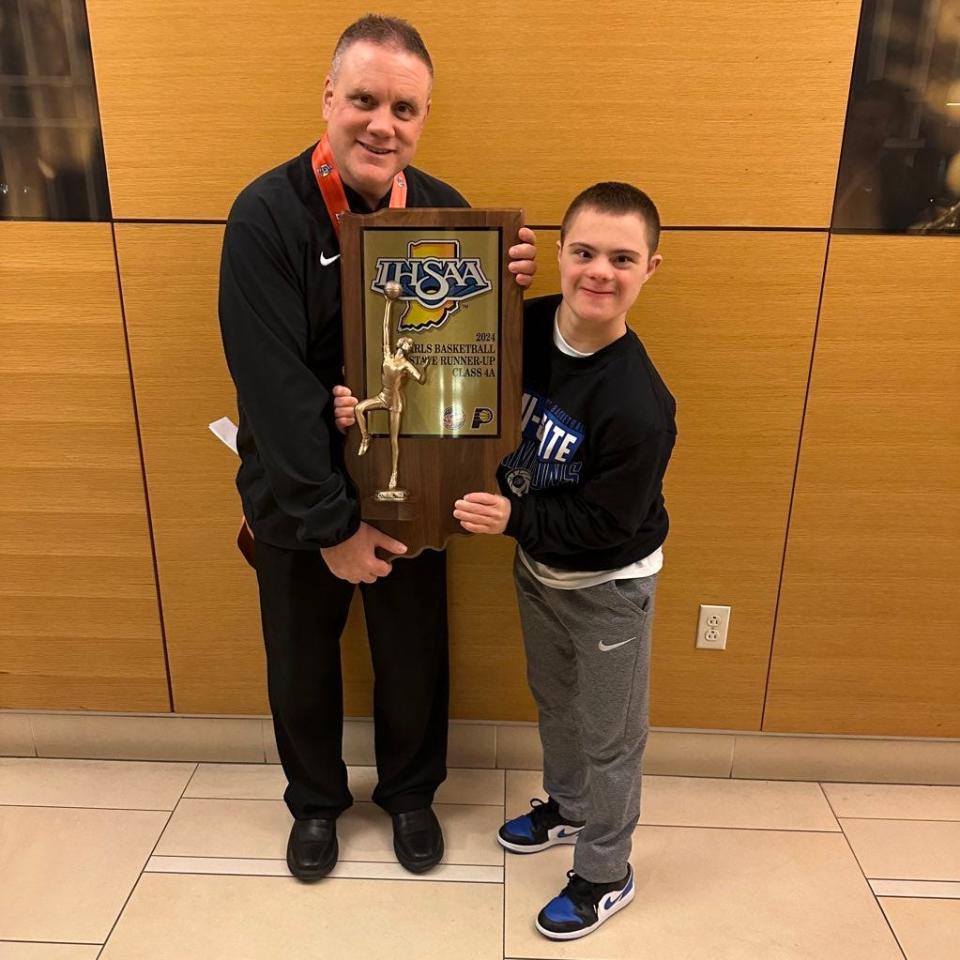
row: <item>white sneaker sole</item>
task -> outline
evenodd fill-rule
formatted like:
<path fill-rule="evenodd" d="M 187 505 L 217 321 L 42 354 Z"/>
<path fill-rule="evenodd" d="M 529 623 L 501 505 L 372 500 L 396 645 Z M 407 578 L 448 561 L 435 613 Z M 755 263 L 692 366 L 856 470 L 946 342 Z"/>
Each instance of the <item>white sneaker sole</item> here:
<path fill-rule="evenodd" d="M 500 845 L 510 852 L 521 854 L 527 854 L 539 852 L 554 846 L 564 844 L 571 845 L 576 843 L 579 829 L 577 833 L 564 837 L 551 839 L 541 844 L 517 844 L 506 840 L 497 833 L 497 839 Z"/>
<path fill-rule="evenodd" d="M 579 930 L 565 933 L 561 933 L 548 930 L 541 926 L 539 921 L 535 921 L 536 929 L 545 937 L 552 940 L 575 940 L 586 936 L 594 932 L 607 920 L 633 901 L 635 894 L 635 884 L 631 891 L 599 917 L 596 923 L 589 927 Z"/>

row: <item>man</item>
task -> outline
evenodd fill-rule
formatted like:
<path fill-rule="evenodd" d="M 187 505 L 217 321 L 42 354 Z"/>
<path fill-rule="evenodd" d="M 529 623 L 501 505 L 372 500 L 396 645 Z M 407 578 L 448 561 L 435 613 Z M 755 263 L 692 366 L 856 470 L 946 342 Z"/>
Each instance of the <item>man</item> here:
<path fill-rule="evenodd" d="M 221 267 L 220 320 L 227 361 L 238 391 L 240 468 L 236 482 L 253 535 L 268 672 L 268 688 L 279 753 L 288 782 L 284 797 L 294 818 L 286 857 L 291 872 L 303 881 L 323 878 L 337 861 L 336 818 L 352 804 L 341 748 L 343 712 L 339 643 L 355 585 L 360 582 L 375 675 L 374 712 L 378 783 L 372 799 L 392 816 L 396 856 L 407 869 L 420 873 L 441 861 L 444 840 L 430 803 L 446 772 L 448 677 L 445 555 L 434 550 L 391 565 L 375 552 L 403 555 L 406 546 L 360 521 L 356 492 L 344 468 L 343 440 L 335 427 L 332 396 L 343 367 L 337 215 L 347 210 L 366 212 L 387 206 L 462 207 L 468 204 L 453 188 L 409 166 L 430 109 L 432 61 L 417 31 L 400 19 L 367 15 L 349 27 L 338 41 L 322 98 L 328 132 L 319 144 L 254 181 L 237 197 L 226 226 Z M 534 271 L 533 233 L 525 229 L 510 253 L 518 284 L 528 286 Z"/>

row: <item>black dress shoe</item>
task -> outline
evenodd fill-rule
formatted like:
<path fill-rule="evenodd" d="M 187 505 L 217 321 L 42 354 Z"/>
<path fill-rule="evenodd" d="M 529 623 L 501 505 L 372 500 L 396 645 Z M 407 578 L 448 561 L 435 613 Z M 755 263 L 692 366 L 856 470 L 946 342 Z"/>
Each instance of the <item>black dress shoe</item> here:
<path fill-rule="evenodd" d="M 430 806 L 418 810 L 392 815 L 394 835 L 394 848 L 397 858 L 403 867 L 414 873 L 425 872 L 441 861 L 444 851 L 444 842 L 440 825 Z"/>
<path fill-rule="evenodd" d="M 295 819 L 291 830 L 287 850 L 287 862 L 290 872 L 299 879 L 305 881 L 314 881 L 326 876 L 337 862 L 338 850 L 335 819 Z"/>

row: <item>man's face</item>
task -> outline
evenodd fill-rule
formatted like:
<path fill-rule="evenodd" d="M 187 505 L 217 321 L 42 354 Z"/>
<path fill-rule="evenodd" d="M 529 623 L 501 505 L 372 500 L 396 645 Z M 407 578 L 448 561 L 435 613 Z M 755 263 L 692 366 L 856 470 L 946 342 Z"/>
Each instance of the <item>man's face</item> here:
<path fill-rule="evenodd" d="M 645 221 L 637 214 L 610 214 L 587 207 L 579 211 L 570 225 L 558 253 L 562 294 L 567 305 L 581 319 L 603 325 L 621 322 L 639 294 L 643 285 L 653 274 L 662 260 L 659 254 L 650 256 Z"/>
<path fill-rule="evenodd" d="M 363 196 L 372 206 L 389 190 L 393 176 L 411 162 L 430 107 L 431 78 L 427 66 L 416 56 L 393 46 L 383 46 L 364 41 L 355 43 L 345 50 L 337 77 L 326 77 L 323 104 L 329 142 L 343 181 Z"/>

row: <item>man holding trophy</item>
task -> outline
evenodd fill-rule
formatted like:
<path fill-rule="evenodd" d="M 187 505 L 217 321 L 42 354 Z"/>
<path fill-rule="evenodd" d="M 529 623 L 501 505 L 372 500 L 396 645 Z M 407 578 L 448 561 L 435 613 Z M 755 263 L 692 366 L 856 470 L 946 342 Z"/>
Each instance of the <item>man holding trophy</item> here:
<path fill-rule="evenodd" d="M 304 881 L 323 878 L 337 861 L 336 818 L 352 804 L 342 757 L 343 699 L 339 643 L 356 583 L 360 582 L 375 676 L 374 712 L 378 781 L 372 800 L 392 816 L 395 852 L 403 867 L 418 873 L 433 867 L 443 856 L 443 837 L 430 803 L 446 772 L 448 681 L 445 554 L 431 549 L 392 565 L 375 552 L 403 555 L 406 546 L 361 521 L 357 493 L 344 466 L 344 442 L 335 425 L 333 395 L 344 374 L 338 227 L 344 212 L 366 213 L 386 207 L 467 207 L 467 201 L 452 187 L 410 166 L 429 111 L 433 68 L 418 31 L 398 18 L 365 16 L 346 29 L 337 44 L 322 96 L 327 133 L 318 144 L 252 182 L 237 197 L 226 225 L 221 266 L 219 313 L 226 358 L 238 393 L 240 469 L 237 478 L 245 519 L 253 534 L 272 714 L 281 761 L 288 783 L 284 798 L 294 818 L 286 856 L 291 873 Z M 518 285 L 530 284 L 534 270 L 534 233 L 524 228 L 508 255 Z M 392 414 L 400 381 L 388 390 L 385 377 L 382 402 Z M 397 377 L 410 375 L 402 343 L 397 342 Z"/>

